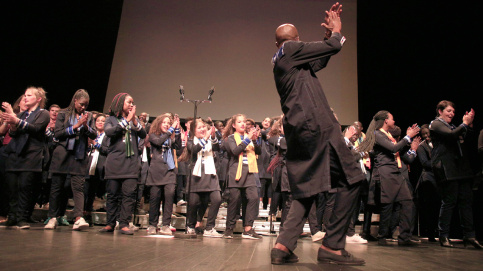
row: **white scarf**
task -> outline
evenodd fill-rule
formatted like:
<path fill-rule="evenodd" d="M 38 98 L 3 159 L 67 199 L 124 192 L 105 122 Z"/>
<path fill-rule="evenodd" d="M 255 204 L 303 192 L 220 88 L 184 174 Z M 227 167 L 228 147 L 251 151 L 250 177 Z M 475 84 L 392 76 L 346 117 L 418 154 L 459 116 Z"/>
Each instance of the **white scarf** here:
<path fill-rule="evenodd" d="M 196 176 L 201 177 L 201 170 L 202 160 L 204 160 L 204 168 L 205 174 L 211 174 L 216 175 L 216 170 L 213 157 L 212 146 L 211 140 L 208 140 L 206 144 L 203 147 L 197 154 L 197 160 L 193 169 L 193 175 Z M 200 144 L 201 146 L 201 140 L 196 137 L 194 137 L 193 142 L 194 145 Z"/>
<path fill-rule="evenodd" d="M 98 160 L 99 154 L 99 152 L 97 148 L 94 148 L 92 152 L 91 153 L 92 158 L 89 170 L 89 175 L 94 176 Z M 101 144 L 104 138 L 105 134 L 106 133 L 101 133 L 103 134 L 99 135 L 97 139 L 96 139 L 98 144 Z"/>

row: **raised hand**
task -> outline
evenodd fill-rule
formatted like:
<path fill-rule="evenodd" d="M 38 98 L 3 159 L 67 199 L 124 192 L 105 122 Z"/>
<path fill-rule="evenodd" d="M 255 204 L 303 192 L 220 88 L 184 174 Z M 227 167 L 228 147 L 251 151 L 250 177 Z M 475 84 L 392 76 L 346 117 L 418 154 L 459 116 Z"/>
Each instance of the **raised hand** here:
<path fill-rule="evenodd" d="M 407 132 L 406 134 L 411 138 L 415 137 L 419 132 L 420 129 L 418 125 L 417 124 L 413 124 L 412 127 L 408 127 Z"/>
<path fill-rule="evenodd" d="M 7 102 L 3 102 L 2 104 L 2 108 L 6 111 L 4 112 L 11 114 L 9 113 L 14 113 L 13 110 L 12 106 Z"/>
<path fill-rule="evenodd" d="M 341 28 L 341 25 L 340 16 L 342 12 L 342 5 L 337 2 L 333 5 L 332 6 L 328 12 L 326 9 L 325 14 L 324 22 L 320 25 L 326 28 L 326 37 L 329 38 L 332 32 L 340 32 Z"/>
<path fill-rule="evenodd" d="M 134 104 L 132 108 L 129 112 L 128 116 L 126 117 L 126 121 L 129 122 L 132 120 L 134 121 L 135 120 L 136 112 L 136 107 Z M 132 123 L 136 125 L 138 123 Z"/>
<path fill-rule="evenodd" d="M 467 125 L 472 125 L 474 119 L 475 113 L 475 112 L 472 108 L 469 113 L 468 110 L 463 117 L 463 123 Z"/>
<path fill-rule="evenodd" d="M 411 143 L 411 149 L 414 151 L 416 151 L 418 148 L 421 142 L 421 137 L 418 136 L 414 138 Z"/>

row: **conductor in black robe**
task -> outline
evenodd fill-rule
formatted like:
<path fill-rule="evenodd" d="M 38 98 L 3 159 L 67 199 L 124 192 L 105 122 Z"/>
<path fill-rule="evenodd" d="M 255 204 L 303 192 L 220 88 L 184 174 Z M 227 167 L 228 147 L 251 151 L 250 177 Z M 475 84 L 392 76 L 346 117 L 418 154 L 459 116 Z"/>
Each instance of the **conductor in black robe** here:
<path fill-rule="evenodd" d="M 337 3 L 326 13 L 325 22 L 321 24 L 327 29 L 325 41 L 311 42 L 300 42 L 297 30 L 292 24 L 283 24 L 276 29 L 276 44 L 279 49 L 272 59 L 274 77 L 284 115 L 283 125 L 287 142 L 286 164 L 293 202 L 289 213 L 271 254 L 272 264 L 280 264 L 297 262 L 298 258 L 293 252 L 313 202 L 317 200 L 317 194 L 336 188 L 334 211 L 326 225 L 327 233 L 318 252 L 318 261 L 341 264 L 362 265 L 365 260 L 354 257 L 344 249 L 346 234 L 359 192 L 359 184 L 365 177 L 346 145 L 343 138 L 340 125 L 332 112 L 315 72 L 325 68 L 331 56 L 339 52 L 345 39 L 341 35 L 341 25 L 340 14 L 342 6 Z"/>

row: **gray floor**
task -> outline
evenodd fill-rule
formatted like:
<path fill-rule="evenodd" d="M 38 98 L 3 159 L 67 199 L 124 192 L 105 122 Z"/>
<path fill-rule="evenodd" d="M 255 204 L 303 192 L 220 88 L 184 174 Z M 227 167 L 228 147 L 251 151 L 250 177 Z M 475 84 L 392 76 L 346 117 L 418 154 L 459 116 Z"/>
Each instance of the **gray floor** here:
<path fill-rule="evenodd" d="M 426 248 L 400 248 L 396 245 L 392 247 L 381 247 L 374 243 L 364 244 L 348 244 L 346 249 L 355 255 L 366 260 L 366 266 L 349 267 L 317 263 L 316 258 L 319 243 L 314 243 L 308 238 L 301 238 L 295 253 L 300 257 L 300 262 L 296 264 L 277 266 L 270 265 L 270 251 L 277 237 L 265 237 L 261 240 L 243 240 L 238 234 L 231 240 L 198 237 L 197 239 L 169 239 L 148 237 L 143 229 L 131 236 L 122 235 L 118 232 L 107 234 L 98 233 L 99 225 L 84 232 L 73 232 L 70 227 L 60 227 L 53 231 L 44 231 L 41 224 L 35 224 L 30 230 L 0 229 L 0 270 L 7 270 L 483 270 L 483 252 L 473 249 L 447 249 L 433 243 L 423 243 Z M 457 245 L 462 248 L 462 244 Z"/>

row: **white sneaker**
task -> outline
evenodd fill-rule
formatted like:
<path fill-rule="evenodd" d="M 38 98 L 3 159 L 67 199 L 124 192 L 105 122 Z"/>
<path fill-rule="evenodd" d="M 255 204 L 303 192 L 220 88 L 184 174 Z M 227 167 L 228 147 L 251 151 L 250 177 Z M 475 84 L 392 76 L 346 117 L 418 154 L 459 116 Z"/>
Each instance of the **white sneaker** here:
<path fill-rule="evenodd" d="M 203 235 L 204 237 L 221 238 L 223 237 L 223 234 L 218 233 L 213 227 L 211 230 L 204 230 L 204 234 Z"/>
<path fill-rule="evenodd" d="M 44 227 L 44 229 L 49 230 L 51 230 L 56 229 L 56 228 L 58 224 L 57 219 L 55 218 L 50 218 L 48 222 Z"/>
<path fill-rule="evenodd" d="M 119 223 L 120 222 L 116 221 L 116 225 L 114 229 L 117 230 L 119 230 Z"/>
<path fill-rule="evenodd" d="M 194 228 L 192 228 L 188 227 L 186 231 L 186 234 L 192 235 L 196 235 L 196 232 Z"/>
<path fill-rule="evenodd" d="M 169 228 L 172 232 L 176 232 L 176 228 L 170 225 Z"/>
<path fill-rule="evenodd" d="M 162 226 L 159 231 L 159 234 L 164 235 L 172 235 L 172 232 L 170 228 L 168 227 L 170 226 Z"/>
<path fill-rule="evenodd" d="M 139 227 L 135 226 L 131 221 L 129 224 L 129 229 L 133 231 L 139 231 Z"/>
<path fill-rule="evenodd" d="M 325 232 L 320 231 L 319 230 L 316 234 L 312 235 L 312 241 L 315 242 L 319 241 L 323 239 L 325 235 Z"/>
<path fill-rule="evenodd" d="M 147 234 L 150 235 L 154 235 L 158 232 L 157 231 L 155 226 L 150 226 L 152 225 L 148 226 L 147 230 Z"/>
<path fill-rule="evenodd" d="M 358 244 L 368 243 L 368 241 L 364 239 L 357 234 L 352 235 L 354 236 L 346 236 L 346 243 L 360 243 Z"/>
<path fill-rule="evenodd" d="M 89 224 L 87 223 L 83 217 L 82 217 L 75 221 L 75 222 L 73 226 L 73 230 L 79 231 L 81 230 L 85 230 L 89 228 Z"/>

